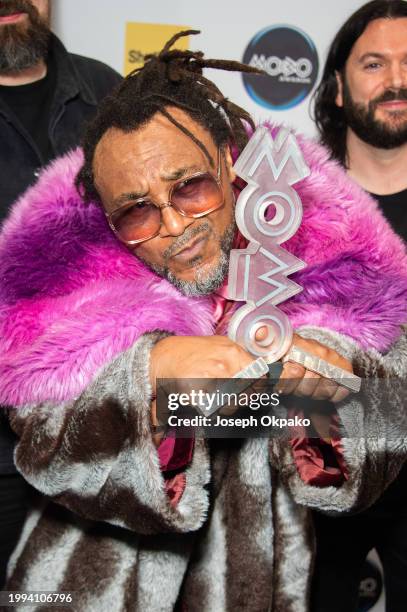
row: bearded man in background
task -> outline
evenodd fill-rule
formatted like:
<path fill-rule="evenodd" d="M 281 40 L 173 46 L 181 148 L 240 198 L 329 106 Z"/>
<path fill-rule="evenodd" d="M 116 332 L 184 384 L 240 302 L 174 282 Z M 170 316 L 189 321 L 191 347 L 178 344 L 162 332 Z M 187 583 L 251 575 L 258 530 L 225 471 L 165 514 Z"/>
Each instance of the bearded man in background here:
<path fill-rule="evenodd" d="M 407 2 L 400 0 L 374 0 L 358 9 L 339 30 L 332 42 L 316 97 L 315 115 L 322 142 L 329 148 L 331 155 L 345 167 L 349 176 L 371 195 L 395 231 L 406 241 L 407 233 Z M 358 586 L 364 561 L 370 549 L 376 548 L 383 565 L 386 595 L 386 611 L 397 612 L 405 609 L 407 594 L 405 577 L 407 570 L 407 465 L 405 463 L 398 476 L 376 504 L 359 515 L 339 520 L 316 513 L 314 519 L 317 535 L 316 568 L 313 589 L 313 612 L 356 610 Z M 372 199 L 371 215 L 378 214 Z M 338 594 L 332 602 L 332 591 Z"/>

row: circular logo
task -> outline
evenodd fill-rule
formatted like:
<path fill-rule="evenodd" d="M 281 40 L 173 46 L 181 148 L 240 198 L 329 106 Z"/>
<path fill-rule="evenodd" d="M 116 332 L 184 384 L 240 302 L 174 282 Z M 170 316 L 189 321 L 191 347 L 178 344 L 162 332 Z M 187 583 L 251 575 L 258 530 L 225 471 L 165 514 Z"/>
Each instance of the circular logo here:
<path fill-rule="evenodd" d="M 366 559 L 363 569 L 359 589 L 359 595 L 358 612 L 367 612 L 372 609 L 379 599 L 383 588 L 383 579 L 380 571 L 374 564 L 367 560 Z"/>
<path fill-rule="evenodd" d="M 313 42 L 308 35 L 297 28 L 285 25 L 278 25 L 269 27 L 257 33 L 250 42 L 243 55 L 243 62 L 266 71 L 266 75 L 243 74 L 244 85 L 249 95 L 259 104 L 267 108 L 275 110 L 286 110 L 299 104 L 305 99 L 312 89 L 318 76 L 319 63 L 317 50 Z"/>

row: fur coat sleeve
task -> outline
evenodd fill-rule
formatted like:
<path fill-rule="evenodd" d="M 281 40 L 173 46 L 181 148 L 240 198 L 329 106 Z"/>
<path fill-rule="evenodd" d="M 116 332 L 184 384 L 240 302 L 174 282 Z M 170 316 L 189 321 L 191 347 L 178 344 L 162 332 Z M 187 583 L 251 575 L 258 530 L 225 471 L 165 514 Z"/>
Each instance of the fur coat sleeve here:
<path fill-rule="evenodd" d="M 15 455 L 16 465 L 28 482 L 43 494 L 82 517 L 96 521 L 104 521 L 142 533 L 173 531 L 187 532 L 199 529 L 205 518 L 209 499 L 205 489 L 209 476 L 209 467 L 203 443 L 198 440 L 191 465 L 186 472 L 185 488 L 180 502 L 176 507 L 170 504 L 165 490 L 157 453 L 153 443 L 150 423 L 151 407 L 151 390 L 149 380 L 149 357 L 151 345 L 162 335 L 157 333 L 143 336 L 132 348 L 123 353 L 104 369 L 86 390 L 75 400 L 56 406 L 50 403 L 24 407 L 11 413 L 11 423 L 19 437 Z"/>
<path fill-rule="evenodd" d="M 302 505 L 335 515 L 361 511 L 373 504 L 396 477 L 407 458 L 407 416 L 405 408 L 405 382 L 407 374 L 407 329 L 390 351 L 383 355 L 374 350 L 363 351 L 350 339 L 322 328 L 305 327 L 298 330 L 300 335 L 318 340 L 336 350 L 351 361 L 355 372 L 362 377 L 362 389 L 359 394 L 350 396 L 338 406 L 343 453 L 349 477 L 340 487 L 319 487 L 306 484 L 300 477 L 292 456 L 291 447 L 282 441 L 272 441 L 270 447 L 271 461 L 279 473 L 278 480 L 287 486 L 296 502 Z"/>

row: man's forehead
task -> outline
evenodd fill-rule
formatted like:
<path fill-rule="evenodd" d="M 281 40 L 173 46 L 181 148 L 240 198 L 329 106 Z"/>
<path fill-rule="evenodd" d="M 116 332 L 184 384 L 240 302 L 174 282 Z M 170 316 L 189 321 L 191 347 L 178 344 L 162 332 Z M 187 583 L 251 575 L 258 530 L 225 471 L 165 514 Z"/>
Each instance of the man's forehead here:
<path fill-rule="evenodd" d="M 96 147 L 93 163 L 95 185 L 101 196 L 106 198 L 106 202 L 118 197 L 122 192 L 148 190 L 151 181 L 173 181 L 193 173 L 208 170 L 208 160 L 202 150 L 195 141 L 163 115 L 157 112 L 147 124 L 137 129 L 126 132 L 117 128 L 109 128 Z M 215 165 L 217 154 L 217 148 L 210 134 L 183 111 L 171 109 L 171 115 L 196 138 L 202 142 L 207 149 Z"/>
<path fill-rule="evenodd" d="M 95 158 L 102 156 L 114 156 L 116 150 L 132 152 L 142 151 L 146 153 L 150 149 L 161 147 L 163 155 L 172 150 L 184 151 L 189 153 L 199 151 L 197 145 L 189 135 L 185 133 L 167 117 L 158 111 L 148 122 L 132 130 L 126 131 L 116 127 L 109 128 L 104 134 L 97 145 L 95 151 Z M 208 131 L 185 112 L 180 109 L 172 107 L 165 109 L 174 119 L 178 123 L 209 149 L 211 153 L 216 146 Z"/>
<path fill-rule="evenodd" d="M 350 55 L 375 54 L 384 54 L 393 50 L 399 46 L 399 42 L 403 43 L 403 47 L 407 48 L 407 17 L 394 18 L 396 19 L 381 18 L 375 19 L 370 22 L 356 41 Z"/>

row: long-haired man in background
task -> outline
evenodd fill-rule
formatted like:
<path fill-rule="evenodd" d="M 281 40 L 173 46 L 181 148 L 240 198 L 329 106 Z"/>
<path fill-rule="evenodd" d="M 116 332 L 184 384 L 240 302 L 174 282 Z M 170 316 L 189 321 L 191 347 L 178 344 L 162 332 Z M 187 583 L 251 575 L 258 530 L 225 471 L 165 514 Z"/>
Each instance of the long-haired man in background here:
<path fill-rule="evenodd" d="M 375 0 L 363 6 L 348 19 L 338 32 L 330 47 L 321 82 L 316 93 L 315 116 L 321 140 L 330 150 L 333 158 L 339 161 L 355 181 L 374 197 L 383 213 L 396 232 L 407 241 L 407 2 L 400 0 Z M 405 610 L 407 597 L 407 468 L 405 464 L 398 477 L 381 498 L 372 508 L 353 517 L 339 520 L 315 513 L 318 543 L 313 593 L 313 612 L 355 610 L 361 568 L 368 551 L 376 546 L 384 568 L 386 593 L 386 610 L 393 612 Z M 332 603 L 332 592 L 337 594 Z"/>

